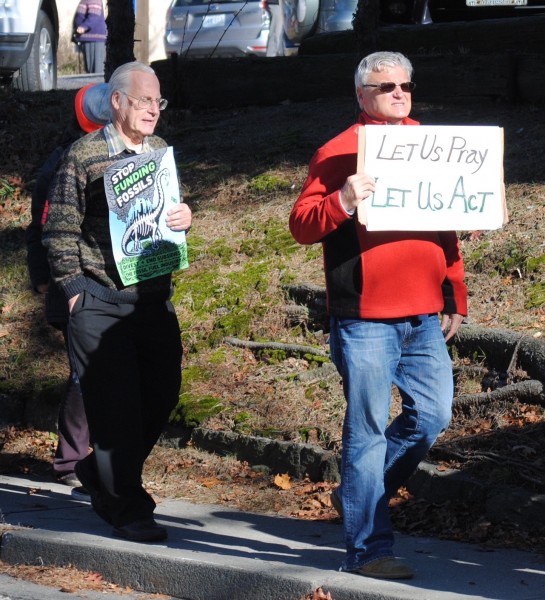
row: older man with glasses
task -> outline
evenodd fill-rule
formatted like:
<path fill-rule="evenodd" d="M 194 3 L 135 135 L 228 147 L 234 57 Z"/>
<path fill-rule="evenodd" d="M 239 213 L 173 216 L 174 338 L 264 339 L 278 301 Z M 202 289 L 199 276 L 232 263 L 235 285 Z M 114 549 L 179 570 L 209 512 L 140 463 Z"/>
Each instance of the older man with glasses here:
<path fill-rule="evenodd" d="M 161 112 L 168 102 L 161 98 L 159 80 L 149 66 L 133 61 L 119 67 L 109 81 L 111 120 L 102 130 L 91 133 L 74 143 L 64 157 L 51 190 L 49 209 L 43 237 L 48 253 L 53 278 L 67 298 L 69 309 L 68 338 L 69 348 L 81 387 L 93 452 L 76 464 L 75 471 L 83 486 L 89 491 L 95 512 L 113 526 L 113 534 L 129 540 L 147 542 L 165 539 L 168 532 L 153 519 L 155 501 L 142 485 L 143 465 L 167 422 L 170 413 L 177 403 L 180 391 L 182 350 L 178 321 L 171 302 L 171 273 L 154 275 L 130 285 L 123 284 L 115 261 L 109 227 L 109 210 L 104 181 L 105 169 L 125 159 L 167 148 L 166 142 L 153 134 Z M 185 203 L 178 203 L 167 211 L 166 226 L 175 231 L 186 231 L 191 225 L 191 211 Z"/>
<path fill-rule="evenodd" d="M 346 551 L 342 570 L 370 577 L 389 579 L 407 579 L 413 576 L 410 566 L 393 555 L 394 537 L 388 510 L 389 500 L 406 481 L 450 420 L 453 391 L 452 365 L 445 342 L 454 336 L 468 308 L 463 263 L 456 232 L 408 232 L 398 231 L 368 232 L 356 217 L 358 206 L 373 194 L 375 182 L 370 174 L 357 171 L 358 129 L 377 124 L 412 126 L 419 124 L 411 118 L 412 64 L 402 53 L 378 52 L 363 58 L 355 74 L 356 94 L 361 112 L 358 122 L 322 146 L 312 158 L 307 179 L 290 215 L 290 229 L 295 239 L 302 244 L 322 243 L 330 320 L 330 343 L 332 358 L 341 376 L 347 404 L 342 435 L 342 484 L 332 495 L 332 503 L 343 517 Z M 398 388 L 401 399 L 401 411 L 390 421 L 392 384 Z"/>

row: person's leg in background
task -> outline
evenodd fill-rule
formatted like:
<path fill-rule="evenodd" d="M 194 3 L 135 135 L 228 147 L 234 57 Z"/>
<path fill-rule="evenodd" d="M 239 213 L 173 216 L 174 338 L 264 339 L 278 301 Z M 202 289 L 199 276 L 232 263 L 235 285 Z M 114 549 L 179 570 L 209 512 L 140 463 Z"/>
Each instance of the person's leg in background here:
<path fill-rule="evenodd" d="M 89 430 L 81 391 L 77 375 L 71 365 L 65 392 L 61 401 L 58 418 L 58 440 L 53 461 L 53 470 L 56 480 L 60 483 L 74 487 L 82 486 L 74 472 L 76 463 L 88 456 L 90 440 Z M 63 331 L 64 340 L 67 345 L 66 329 L 64 326 Z M 70 366 L 70 352 L 68 356 Z"/>

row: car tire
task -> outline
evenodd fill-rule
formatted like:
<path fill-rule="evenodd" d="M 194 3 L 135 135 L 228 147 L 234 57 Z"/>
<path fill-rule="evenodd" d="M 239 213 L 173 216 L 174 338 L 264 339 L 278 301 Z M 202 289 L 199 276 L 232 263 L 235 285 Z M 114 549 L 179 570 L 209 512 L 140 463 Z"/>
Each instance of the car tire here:
<path fill-rule="evenodd" d="M 314 31 L 318 20 L 320 5 L 320 0 L 280 0 L 282 12 L 284 31 L 286 38 L 294 44 L 299 44 Z"/>
<path fill-rule="evenodd" d="M 48 16 L 44 11 L 39 11 L 36 29 L 30 54 L 26 62 L 20 69 L 17 75 L 13 80 L 13 86 L 17 89 L 24 91 L 47 91 L 56 88 L 57 82 L 57 60 L 56 53 L 57 41 L 55 37 L 54 29 Z"/>

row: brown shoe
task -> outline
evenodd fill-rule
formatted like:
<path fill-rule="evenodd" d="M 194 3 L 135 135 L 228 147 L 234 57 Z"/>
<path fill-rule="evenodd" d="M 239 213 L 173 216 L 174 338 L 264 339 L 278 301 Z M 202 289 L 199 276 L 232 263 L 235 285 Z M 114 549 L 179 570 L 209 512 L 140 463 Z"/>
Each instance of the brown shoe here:
<path fill-rule="evenodd" d="M 413 577 L 413 573 L 409 566 L 402 561 L 394 557 L 386 557 L 374 560 L 362 566 L 356 570 L 351 572 L 359 574 L 368 577 L 383 579 L 409 579 Z"/>

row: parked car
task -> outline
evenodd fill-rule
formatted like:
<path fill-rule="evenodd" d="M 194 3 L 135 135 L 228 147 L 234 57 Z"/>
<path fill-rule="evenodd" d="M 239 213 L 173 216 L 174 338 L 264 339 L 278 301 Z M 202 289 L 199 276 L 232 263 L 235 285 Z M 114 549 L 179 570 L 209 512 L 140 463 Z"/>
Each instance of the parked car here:
<path fill-rule="evenodd" d="M 284 22 L 284 30 L 286 38 L 293 43 L 300 44 L 307 36 L 323 33 L 335 32 L 352 29 L 352 20 L 357 8 L 358 0 L 280 0 Z M 423 23 L 430 22 L 429 14 L 427 8 L 427 0 L 381 0 L 381 21 L 385 23 Z"/>
<path fill-rule="evenodd" d="M 498 18 L 528 16 L 539 14 L 545 14 L 545 2 L 537 0 L 428 0 L 430 16 L 433 22 L 457 21 Z"/>
<path fill-rule="evenodd" d="M 522 16 L 528 16 L 545 13 L 545 2 L 537 0 L 380 0 L 380 21 L 385 24 L 420 24 Z M 280 0 L 284 22 L 284 30 L 286 38 L 297 45 L 308 36 L 320 33 L 340 31 L 352 28 L 352 20 L 358 4 L 358 0 Z"/>
<path fill-rule="evenodd" d="M 213 2 L 202 0 L 174 0 L 167 12 L 165 35 L 165 48 L 167 56 L 175 54 L 193 57 L 233 57 L 250 55 L 265 56 L 270 24 L 270 14 L 259 0 L 217 0 Z"/>
<path fill-rule="evenodd" d="M 44 91 L 56 88 L 57 82 L 57 52 L 59 32 L 59 20 L 55 0 L 0 0 L 0 77 L 4 83 L 11 82 L 15 88 L 27 91 Z"/>

